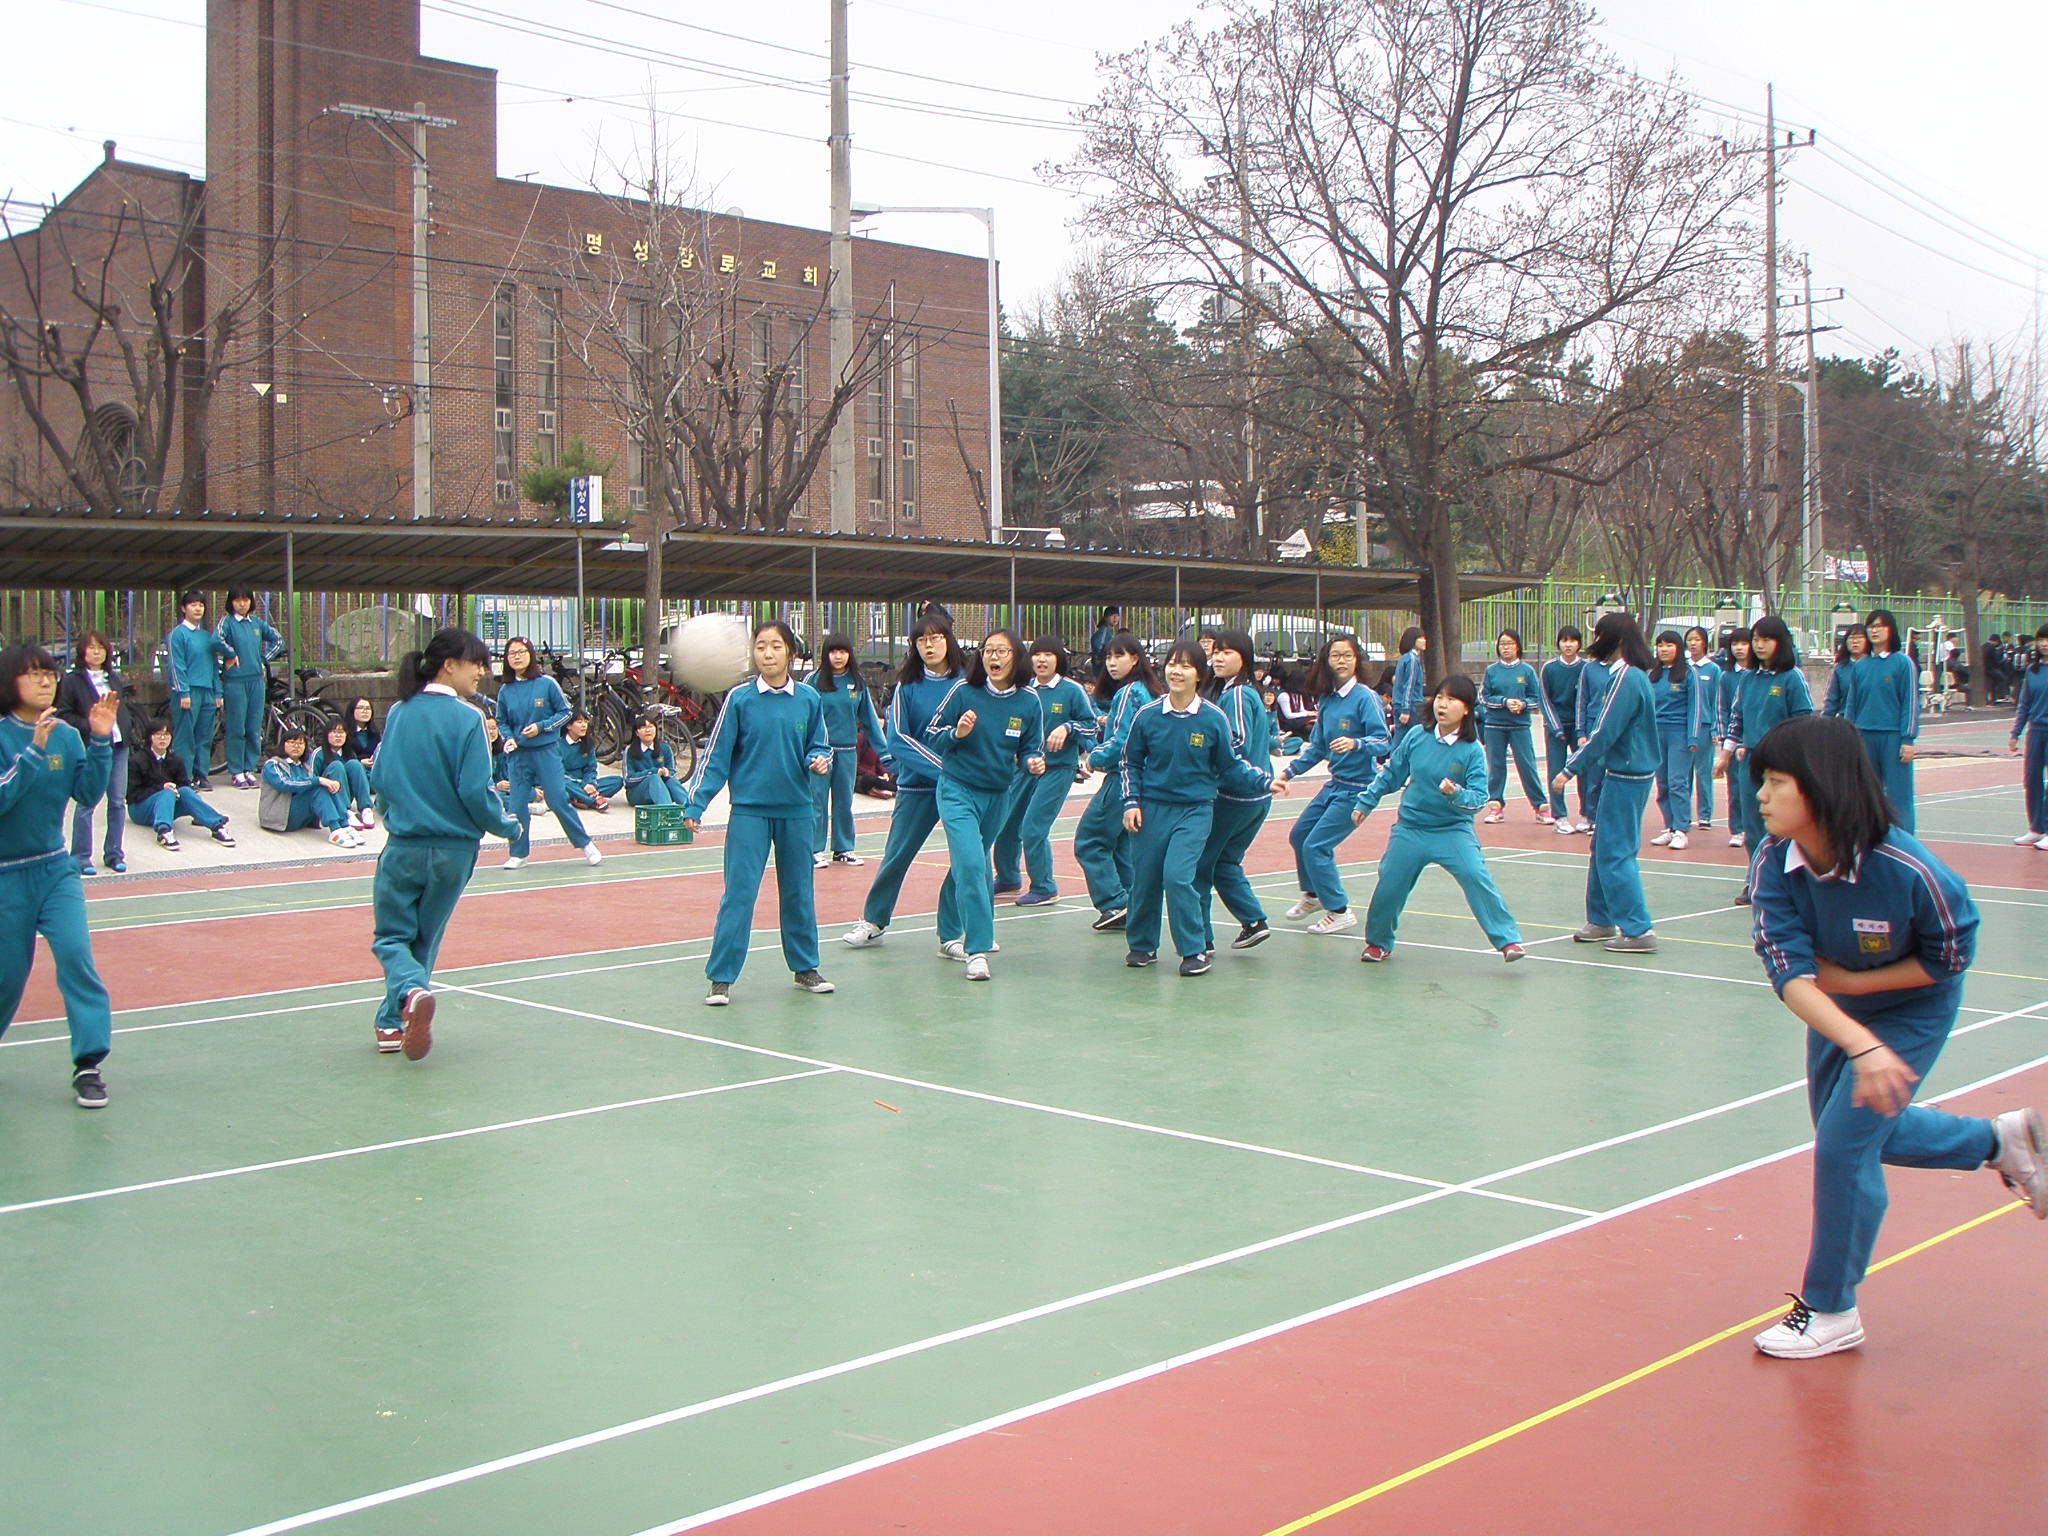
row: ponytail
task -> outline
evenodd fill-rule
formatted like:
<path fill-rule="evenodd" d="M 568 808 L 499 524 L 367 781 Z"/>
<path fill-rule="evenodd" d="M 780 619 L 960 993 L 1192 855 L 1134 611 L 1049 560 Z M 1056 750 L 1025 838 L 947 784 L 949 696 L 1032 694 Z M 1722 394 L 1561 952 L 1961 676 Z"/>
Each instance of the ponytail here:
<path fill-rule="evenodd" d="M 489 649 L 476 635 L 460 627 L 449 626 L 436 631 L 423 650 L 406 653 L 399 661 L 396 681 L 401 701 L 416 696 L 427 684 L 437 680 L 445 663 L 449 661 L 466 661 L 488 666 L 490 659 Z"/>

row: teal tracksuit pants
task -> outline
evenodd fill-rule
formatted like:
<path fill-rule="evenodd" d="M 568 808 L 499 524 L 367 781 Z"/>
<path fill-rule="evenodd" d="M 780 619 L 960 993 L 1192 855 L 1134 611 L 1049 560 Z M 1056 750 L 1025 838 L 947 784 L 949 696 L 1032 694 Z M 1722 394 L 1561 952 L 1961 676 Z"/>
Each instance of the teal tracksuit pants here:
<path fill-rule="evenodd" d="M 705 973 L 709 982 L 730 984 L 738 980 L 747 957 L 755 903 L 772 847 L 776 866 L 782 951 L 792 974 L 817 969 L 820 960 L 812 880 L 811 815 L 769 816 L 734 808 L 727 825 L 723 861 L 723 888 Z"/>
<path fill-rule="evenodd" d="M 598 794 L 609 800 L 620 792 L 624 782 L 621 776 L 600 774 L 591 781 Z M 581 787 L 569 790 L 570 803 L 580 809 L 596 809 L 596 801 L 585 798 L 581 793 Z"/>
<path fill-rule="evenodd" d="M 1864 744 L 1895 812 L 1898 826 L 1911 833 L 1915 828 L 1914 785 L 1914 765 L 1899 759 L 1904 739 L 1900 732 L 1862 730 Z"/>
<path fill-rule="evenodd" d="M 634 805 L 681 806 L 685 804 L 685 798 L 676 785 L 675 780 L 652 775 L 642 782 L 627 789 L 628 804 Z"/>
<path fill-rule="evenodd" d="M 1546 790 L 1539 780 L 1535 765 L 1533 729 L 1528 723 L 1504 728 L 1489 724 L 1482 727 L 1481 736 L 1488 767 L 1488 797 L 1490 801 L 1504 803 L 1509 759 L 1512 755 L 1522 788 L 1532 807 L 1541 808 L 1546 802 Z"/>
<path fill-rule="evenodd" d="M 109 1053 L 111 1037 L 111 999 L 92 961 L 81 878 L 76 861 L 62 851 L 0 867 L 0 1035 L 12 1021 L 24 992 L 32 963 L 36 934 L 41 933 L 50 949 L 69 1027 L 72 1058 L 76 1066 L 95 1066 Z"/>
<path fill-rule="evenodd" d="M 1053 868 L 1051 832 L 1073 783 L 1071 770 L 1061 765 L 1049 765 L 1044 774 L 1025 777 L 1016 789 L 993 851 L 997 886 L 1004 889 L 1019 888 L 1022 874 L 1028 872 L 1030 894 L 1054 898 L 1058 893 Z"/>
<path fill-rule="evenodd" d="M 1105 776 L 1077 823 L 1072 852 L 1083 872 L 1091 904 L 1103 914 L 1128 907 L 1133 873 L 1130 840 L 1122 825 L 1123 804 L 1119 774 L 1113 770 Z"/>
<path fill-rule="evenodd" d="M 1747 756 L 1734 758 L 1729 765 L 1730 827 L 1742 834 L 1746 854 L 1753 860 L 1756 851 L 1765 836 L 1758 797 L 1758 787 L 1751 779 Z"/>
<path fill-rule="evenodd" d="M 900 890 L 909 868 L 940 820 L 935 787 L 900 786 L 894 804 L 885 847 L 864 903 L 863 920 L 878 928 L 886 928 L 892 919 Z M 942 884 L 939 899 L 939 920 L 942 930 L 957 925 L 954 878 L 950 873 Z"/>
<path fill-rule="evenodd" d="M 224 742 L 227 766 L 230 773 L 253 774 L 259 771 L 263 757 L 262 746 L 263 709 L 267 680 L 259 667 L 247 679 L 238 675 L 247 665 L 231 672 L 224 681 L 221 698 L 225 715 Z M 193 773 L 201 772 L 195 761 L 189 757 L 184 760 Z"/>
<path fill-rule="evenodd" d="M 1521 941 L 1519 931 L 1485 865 L 1481 848 L 1469 826 L 1426 832 L 1412 830 L 1397 820 L 1382 856 L 1376 885 L 1368 906 L 1365 929 L 1367 942 L 1392 950 L 1404 905 L 1424 868 L 1433 863 L 1446 870 L 1459 885 L 1470 908 L 1495 950 Z"/>
<path fill-rule="evenodd" d="M 1561 821 L 1567 818 L 1566 795 L 1550 787 L 1562 770 L 1571 753 L 1571 748 L 1565 737 L 1546 730 L 1546 785 L 1550 809 L 1555 819 Z M 1570 781 L 1578 784 L 1579 814 L 1581 819 L 1589 819 L 1583 781 Z"/>
<path fill-rule="evenodd" d="M 1694 778 L 1695 738 L 1682 730 L 1659 730 L 1660 760 L 1655 780 L 1659 809 L 1667 830 L 1685 832 L 1691 831 L 1690 805 Z"/>
<path fill-rule="evenodd" d="M 1710 730 L 1694 737 L 1693 770 L 1696 804 L 1695 822 L 1704 827 L 1712 822 L 1714 810 L 1713 767 L 1717 753 L 1718 743 Z"/>
<path fill-rule="evenodd" d="M 1216 949 L 1211 915 L 1212 891 L 1242 925 L 1265 921 L 1266 913 L 1245 873 L 1243 859 L 1271 810 L 1271 800 L 1241 801 L 1218 799 L 1214 804 L 1209 832 L 1196 868 L 1195 880 L 1202 920 L 1204 952 Z"/>
<path fill-rule="evenodd" d="M 1206 906 L 1195 877 L 1211 831 L 1214 802 L 1186 804 L 1144 800 L 1140 807 L 1144 820 L 1133 840 L 1130 902 L 1126 924 L 1126 940 L 1131 951 L 1156 953 L 1159 947 L 1162 896 L 1175 951 L 1184 958 L 1208 951 Z"/>
<path fill-rule="evenodd" d="M 1339 874 L 1334 850 L 1355 830 L 1351 817 L 1360 787 L 1331 779 L 1323 785 L 1289 830 L 1289 841 L 1295 853 L 1298 888 L 1314 898 L 1327 910 L 1337 912 L 1348 910 L 1348 899 Z"/>
<path fill-rule="evenodd" d="M 830 772 L 814 776 L 812 787 L 814 812 L 813 854 L 829 849 L 835 853 L 850 853 L 856 844 L 852 805 L 857 765 L 857 748 L 849 746 L 832 748 Z"/>
<path fill-rule="evenodd" d="M 1882 1165 L 1960 1169 L 1978 1168 L 1993 1154 L 1995 1136 L 1989 1121 L 1912 1104 L 1892 1117 L 1853 1105 L 1854 1074 L 1842 1049 L 1812 1030 L 1807 1031 L 1809 1102 L 1815 1130 L 1813 1231 L 1800 1298 L 1818 1311 L 1843 1311 L 1855 1306 L 1855 1290 L 1865 1272 L 1888 1201 Z M 1944 1046 L 1955 1017 L 1956 992 L 1944 987 L 1930 1001 L 1862 1020 L 1924 1080 Z"/>
<path fill-rule="evenodd" d="M 386 992 L 374 1023 L 379 1030 L 403 1029 L 402 1005 L 409 992 L 430 986 L 432 969 L 447 926 L 477 862 L 478 844 L 472 841 L 392 837 L 379 855 L 373 885 L 373 953 L 384 970 Z"/>
<path fill-rule="evenodd" d="M 212 763 L 212 745 L 220 694 L 212 689 L 193 688 L 185 695 L 172 694 L 169 713 L 173 724 L 172 750 L 184 761 L 194 781 L 207 779 Z M 178 700 L 189 695 L 190 708 L 181 707 Z"/>
<path fill-rule="evenodd" d="M 1654 775 L 1624 775 L 1606 772 L 1600 793 L 1604 810 L 1597 815 L 1591 844 L 1585 906 L 1588 923 L 1616 927 L 1626 936 L 1638 936 L 1653 927 L 1641 880 L 1638 859 L 1642 820 L 1654 782 Z"/>
<path fill-rule="evenodd" d="M 506 757 L 510 807 L 519 824 L 519 836 L 511 843 L 510 856 L 524 859 L 530 852 L 531 799 L 534 787 L 538 784 L 548 809 L 553 812 L 572 845 L 579 850 L 592 841 L 568 796 L 561 758 L 554 742 L 545 742 L 537 746 L 523 746 Z"/>
<path fill-rule="evenodd" d="M 951 901 L 943 893 L 938 918 L 938 937 L 941 943 L 962 940 L 969 954 L 987 954 L 994 945 L 991 855 L 1013 792 L 1007 788 L 993 791 L 973 789 L 953 779 L 942 777 L 936 793 L 937 809 L 949 849 Z"/>

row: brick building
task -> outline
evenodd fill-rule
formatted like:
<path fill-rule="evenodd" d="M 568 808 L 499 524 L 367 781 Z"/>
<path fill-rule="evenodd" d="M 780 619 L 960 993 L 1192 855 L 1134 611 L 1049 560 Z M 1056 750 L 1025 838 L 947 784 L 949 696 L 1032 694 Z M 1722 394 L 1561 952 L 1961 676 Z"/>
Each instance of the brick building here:
<path fill-rule="evenodd" d="M 705 451 L 755 491 L 814 444 L 828 378 L 828 234 L 498 176 L 495 71 L 420 55 L 418 0 L 208 0 L 206 181 L 108 157 L 0 262 L 0 300 L 20 310 L 29 283 L 50 315 L 74 310 L 59 271 L 117 240 L 111 268 L 139 293 L 153 269 L 135 234 L 146 224 L 159 252 L 180 209 L 198 208 L 195 253 L 177 303 L 184 327 L 239 305 L 241 324 L 208 355 L 220 374 L 204 419 L 195 405 L 201 356 L 186 358 L 184 398 L 167 433 L 162 499 L 227 508 L 410 514 L 414 509 L 413 125 L 334 112 L 343 104 L 444 120 L 424 129 L 430 191 L 432 513 L 503 518 L 534 514 L 518 497 L 519 472 L 580 436 L 610 465 L 607 494 L 619 514 L 669 500 L 684 522 L 716 521 L 716 500 L 703 495 Z M 971 257 L 864 239 L 855 243 L 853 296 L 858 334 L 875 365 L 854 398 L 857 526 L 866 531 L 985 537 L 977 493 L 987 450 L 985 263 Z M 700 455 L 659 456 L 634 423 L 644 390 L 631 362 L 653 350 L 648 336 L 700 323 L 720 332 L 726 350 L 687 381 L 686 394 L 732 393 L 721 419 L 707 405 Z M 0 396 L 0 455 L 16 497 L 77 502 L 22 403 Z M 101 360 L 99 431 L 146 438 L 168 412 L 136 399 L 122 368 Z M 820 529 L 829 523 L 828 475 L 822 461 L 787 523 Z M 40 404 L 62 433 L 86 434 L 75 406 L 53 391 Z M 698 308 L 695 321 L 664 320 L 663 294 Z M 745 393 L 779 366 L 780 392 Z"/>

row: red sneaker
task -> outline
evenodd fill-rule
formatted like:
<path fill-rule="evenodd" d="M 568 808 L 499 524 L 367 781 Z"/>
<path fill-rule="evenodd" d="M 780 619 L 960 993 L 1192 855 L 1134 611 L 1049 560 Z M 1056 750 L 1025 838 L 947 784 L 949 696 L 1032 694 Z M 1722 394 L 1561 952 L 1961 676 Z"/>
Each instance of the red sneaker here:
<path fill-rule="evenodd" d="M 403 1029 L 393 1029 L 375 1028 L 376 1050 L 381 1053 L 396 1053 L 402 1048 L 404 1033 Z"/>
<path fill-rule="evenodd" d="M 1364 948 L 1360 957 L 1362 963 L 1379 963 L 1389 961 L 1391 951 L 1377 944 L 1369 943 Z"/>
<path fill-rule="evenodd" d="M 426 988 L 416 988 L 407 995 L 401 1010 L 405 1022 L 402 1037 L 403 1053 L 408 1060 L 419 1061 L 432 1049 L 432 1025 L 435 1009 L 435 998 Z"/>

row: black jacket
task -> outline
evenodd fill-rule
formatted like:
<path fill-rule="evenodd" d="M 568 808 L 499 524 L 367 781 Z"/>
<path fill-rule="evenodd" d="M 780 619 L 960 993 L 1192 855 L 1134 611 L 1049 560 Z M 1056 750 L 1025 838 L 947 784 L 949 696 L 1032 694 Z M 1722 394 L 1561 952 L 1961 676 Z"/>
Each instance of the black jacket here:
<path fill-rule="evenodd" d="M 188 771 L 180 756 L 174 752 L 167 752 L 160 762 L 145 744 L 130 753 L 128 796 L 130 803 L 138 802 L 168 786 L 184 786 L 190 783 Z"/>
<path fill-rule="evenodd" d="M 82 737 L 89 737 L 89 714 L 99 696 L 83 668 L 75 668 L 60 679 L 53 706 L 59 718 L 76 729 Z M 115 696 L 120 699 L 119 725 L 123 743 L 133 749 L 146 750 L 148 725 L 139 708 L 134 704 L 132 687 L 111 667 L 106 670 L 109 684 Z"/>

